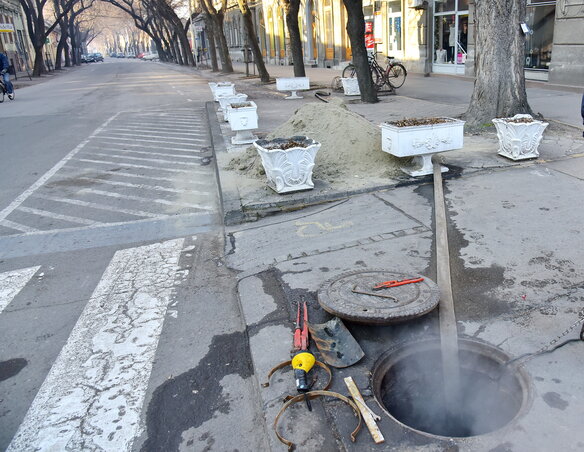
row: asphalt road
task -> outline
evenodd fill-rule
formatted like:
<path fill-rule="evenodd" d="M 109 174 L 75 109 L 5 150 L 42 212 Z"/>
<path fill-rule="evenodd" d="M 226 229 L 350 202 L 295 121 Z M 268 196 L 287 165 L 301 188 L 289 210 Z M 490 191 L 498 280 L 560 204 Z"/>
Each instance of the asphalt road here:
<path fill-rule="evenodd" d="M 233 277 L 221 260 L 224 243 L 216 179 L 204 103 L 211 99 L 207 83 L 193 73 L 156 63 L 111 60 L 82 67 L 17 92 L 17 100 L 0 106 L 0 421 L 0 450 L 201 450 L 216 443 L 227 449 L 261 450 L 264 438 L 254 432 L 256 419 L 250 363 Z"/>

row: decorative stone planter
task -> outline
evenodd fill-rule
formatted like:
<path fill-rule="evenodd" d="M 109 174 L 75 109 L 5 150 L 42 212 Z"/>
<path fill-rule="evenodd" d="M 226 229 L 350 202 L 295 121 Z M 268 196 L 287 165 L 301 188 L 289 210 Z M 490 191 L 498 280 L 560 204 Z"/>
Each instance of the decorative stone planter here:
<path fill-rule="evenodd" d="M 227 105 L 226 110 L 231 130 L 236 132 L 236 135 L 231 140 L 234 145 L 253 143 L 258 138 L 250 132 L 252 130 L 258 128 L 258 123 L 257 106 L 252 100 L 240 103 L 231 103 Z"/>
<path fill-rule="evenodd" d="M 360 96 L 360 91 L 358 83 L 358 79 L 355 77 L 353 78 L 341 78 L 341 82 L 343 87 L 344 93 L 344 95 L 349 96 Z"/>
<path fill-rule="evenodd" d="M 277 90 L 282 91 L 291 91 L 291 95 L 285 98 L 288 99 L 299 99 L 303 97 L 297 95 L 296 91 L 301 90 L 308 90 L 310 86 L 308 77 L 293 77 L 291 78 L 276 78 L 276 84 Z"/>
<path fill-rule="evenodd" d="M 499 149 L 498 154 L 515 161 L 539 157 L 538 147 L 543 137 L 544 129 L 550 124 L 545 122 L 534 120 L 531 115 L 525 114 L 518 114 L 510 118 L 497 118 L 492 120 L 496 128 L 499 141 Z"/>
<path fill-rule="evenodd" d="M 215 101 L 218 102 L 218 96 L 225 95 L 231 95 L 235 94 L 235 87 L 233 83 L 229 82 L 221 82 L 217 83 L 209 82 L 209 85 L 212 91 L 213 95 Z"/>
<path fill-rule="evenodd" d="M 262 161 L 268 181 L 268 186 L 278 193 L 285 193 L 313 189 L 312 173 L 315 157 L 320 148 L 321 144 L 305 136 L 294 136 L 290 138 L 278 138 L 271 140 L 258 140 L 254 142 Z"/>
<path fill-rule="evenodd" d="M 412 120 L 407 120 L 381 124 L 382 132 L 382 150 L 397 157 L 414 157 L 414 163 L 417 168 L 401 168 L 403 172 L 415 177 L 433 174 L 433 169 L 431 157 L 434 153 L 463 148 L 464 121 L 446 117 Z M 407 125 L 411 123 L 425 123 L 429 123 L 422 125 Z M 448 171 L 447 167 L 442 167 L 442 172 Z"/>
<path fill-rule="evenodd" d="M 239 93 L 228 95 L 222 95 L 218 96 L 218 101 L 220 105 L 220 109 L 223 113 L 224 121 L 228 121 L 227 110 L 227 105 L 233 103 L 239 103 L 247 101 L 247 94 Z"/>

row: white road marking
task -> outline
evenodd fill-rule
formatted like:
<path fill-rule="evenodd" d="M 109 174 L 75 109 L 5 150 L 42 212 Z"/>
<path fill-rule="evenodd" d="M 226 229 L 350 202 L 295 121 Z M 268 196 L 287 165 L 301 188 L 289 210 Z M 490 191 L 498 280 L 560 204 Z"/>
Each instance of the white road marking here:
<path fill-rule="evenodd" d="M 196 130 L 206 128 L 206 121 L 196 121 L 192 122 L 183 124 L 169 123 L 169 125 L 173 124 L 173 130 Z M 121 124 L 121 125 L 126 126 L 145 126 L 154 129 L 160 128 L 160 123 L 150 123 L 146 121 L 135 122 L 129 121 Z"/>
<path fill-rule="evenodd" d="M 178 182 L 176 178 L 156 176 L 145 175 L 139 174 L 135 174 L 116 171 L 114 176 L 118 176 L 132 178 L 138 178 L 150 180 L 163 181 L 174 183 Z M 181 184 L 206 185 L 208 185 L 208 181 L 189 180 L 185 181 L 180 181 Z M 76 168 L 82 171 L 96 171 L 92 168 L 82 167 L 84 168 Z"/>
<path fill-rule="evenodd" d="M 100 149 L 100 151 L 105 152 L 111 151 L 112 152 L 123 154 L 129 153 L 155 156 L 172 157 L 187 159 L 201 160 L 203 157 L 199 155 L 183 155 L 168 153 L 164 153 L 145 151 L 140 151 L 124 149 Z M 91 152 L 89 154 L 93 155 L 97 153 Z M 103 153 L 98 155 L 104 155 Z M 111 155 L 110 153 L 106 155 Z"/>
<path fill-rule="evenodd" d="M 86 177 L 79 177 L 78 179 L 109 185 L 140 189 L 141 190 L 152 190 L 168 192 L 175 193 L 201 193 L 197 190 L 179 189 L 169 188 L 160 186 L 156 186 L 144 184 L 136 184 L 124 182 L 108 180 L 97 179 Z"/>
<path fill-rule="evenodd" d="M 3 220 L 44 184 L 60 169 L 80 151 L 95 135 L 99 133 L 113 120 L 120 114 L 118 113 L 111 117 L 99 127 L 85 140 L 77 146 L 68 154 L 48 171 L 24 192 L 20 195 L 8 206 L 0 212 L 0 221 Z"/>
<path fill-rule="evenodd" d="M 127 147 L 138 147 L 141 149 L 169 150 L 181 152 L 186 152 L 191 153 L 197 152 L 197 148 L 187 148 L 189 149 L 183 148 L 172 147 L 156 146 L 150 146 L 142 144 L 120 143 L 121 144 L 113 143 L 107 143 L 108 148 L 109 147 L 121 146 L 123 150 Z M 102 149 L 102 146 L 94 147 L 96 145 L 91 145 L 86 149 L 94 149 L 98 150 Z"/>
<path fill-rule="evenodd" d="M 127 167 L 138 168 L 150 169 L 158 171 L 164 171 L 178 173 L 195 173 L 196 175 L 197 171 L 192 169 L 180 169 L 162 168 L 153 166 L 143 165 L 139 165 L 122 162 L 116 162 L 112 161 L 102 160 L 82 159 L 80 158 L 75 160 L 84 162 L 104 164 L 113 165 L 119 165 Z M 201 170 L 198 174 L 204 174 Z"/>
<path fill-rule="evenodd" d="M 16 210 L 39 216 L 57 219 L 80 224 L 92 225 L 101 222 L 61 214 L 39 209 L 21 206 L 19 206 Z"/>
<path fill-rule="evenodd" d="M 161 163 L 165 163 L 173 165 L 177 165 L 192 166 L 199 168 L 201 166 L 200 163 L 190 162 L 181 162 L 183 161 L 164 159 L 139 157 L 109 154 L 105 153 L 96 152 L 92 152 L 91 155 L 94 156 L 99 156 L 118 159 L 125 159 L 147 162 Z"/>
<path fill-rule="evenodd" d="M 156 138 L 160 136 L 157 133 L 148 135 L 141 133 L 133 133 L 119 132 L 112 129 L 108 129 L 107 134 L 116 136 L 125 137 L 133 137 L 138 138 L 138 141 L 144 141 L 143 138 Z M 194 141 L 201 141 L 198 139 L 186 137 L 181 137 L 165 136 L 159 138 L 164 138 L 164 140 L 176 140 L 174 141 L 163 141 L 165 142 L 177 144 L 182 145 L 187 145 Z M 157 139 L 156 142 L 160 142 Z"/>
<path fill-rule="evenodd" d="M 158 343 L 167 309 L 172 300 L 174 285 L 178 283 L 179 267 L 178 262 L 184 239 L 179 239 L 137 248 L 117 251 L 41 387 L 17 433 L 8 447 L 7 452 L 30 450 L 53 451 L 77 451 L 84 450 L 129 451 L 141 431 L 140 417 Z"/>
<path fill-rule="evenodd" d="M 137 196 L 131 195 L 126 195 L 113 192 L 108 192 L 100 190 L 86 188 L 79 191 L 82 193 L 87 193 L 120 199 L 125 199 L 144 202 L 147 203 L 157 203 L 165 205 L 174 206 L 179 206 L 204 210 L 213 210 L 212 206 L 179 202 L 175 201 L 171 201 L 163 199 L 156 199 Z"/>
<path fill-rule="evenodd" d="M 177 144 L 175 145 L 186 144 L 184 143 L 180 143 L 162 140 L 150 140 L 135 138 L 124 138 L 116 136 L 100 136 L 95 138 L 100 139 L 104 139 L 120 141 L 120 140 L 125 141 L 130 141 L 134 142 L 138 141 L 143 142 L 156 143 Z M 192 139 L 191 141 L 205 142 L 208 140 L 204 139 Z"/>
<path fill-rule="evenodd" d="M 62 198 L 38 194 L 35 194 L 35 197 L 55 202 L 90 208 L 93 209 L 102 210 L 110 212 L 118 212 L 139 217 L 156 218 L 165 217 L 166 215 L 147 212 L 139 210 L 121 208 L 99 203 L 85 201 L 66 198 Z"/>
<path fill-rule="evenodd" d="M 9 228 L 23 232 L 34 232 L 39 230 L 25 225 L 5 219 L 1 219 L 3 220 L 0 220 L 0 225 L 2 225 Z"/>
<path fill-rule="evenodd" d="M 6 308 L 18 293 L 19 293 L 38 270 L 40 266 L 26 268 L 0 273 L 0 314 Z"/>
<path fill-rule="evenodd" d="M 110 128 L 110 130 L 116 130 L 134 132 L 139 132 L 157 134 L 167 134 L 180 135 L 199 136 L 199 133 L 185 132 L 179 132 L 173 131 L 169 132 L 161 130 L 144 129 L 144 128 L 140 129 L 139 126 L 126 126 L 124 127 L 120 127 Z"/>

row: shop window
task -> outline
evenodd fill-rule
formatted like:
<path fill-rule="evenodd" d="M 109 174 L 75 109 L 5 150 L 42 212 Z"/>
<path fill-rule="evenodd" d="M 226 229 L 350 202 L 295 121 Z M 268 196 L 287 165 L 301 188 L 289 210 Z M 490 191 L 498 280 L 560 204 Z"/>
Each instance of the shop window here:
<path fill-rule="evenodd" d="M 456 7 L 456 0 L 435 0 L 435 4 L 434 8 L 435 12 L 446 12 L 455 11 Z"/>
<path fill-rule="evenodd" d="M 532 34 L 527 34 L 525 41 L 525 68 L 534 69 L 548 69 L 551 61 L 555 14 L 555 6 L 531 6 L 527 8 L 526 22 L 528 26 L 532 31 Z"/>
<path fill-rule="evenodd" d="M 435 17 L 434 32 L 434 63 L 442 64 L 447 63 L 453 63 L 454 59 L 456 42 L 455 25 L 455 15 L 444 15 Z"/>

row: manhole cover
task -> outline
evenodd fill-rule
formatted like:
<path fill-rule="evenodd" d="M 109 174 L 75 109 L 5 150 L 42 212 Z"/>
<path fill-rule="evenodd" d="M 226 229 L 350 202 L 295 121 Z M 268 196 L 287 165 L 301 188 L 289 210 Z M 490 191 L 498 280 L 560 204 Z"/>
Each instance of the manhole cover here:
<path fill-rule="evenodd" d="M 346 273 L 325 282 L 318 292 L 318 301 L 324 310 L 343 319 L 365 324 L 387 324 L 404 321 L 424 315 L 434 309 L 439 302 L 440 294 L 437 285 L 431 280 L 420 275 L 400 273 L 384 270 L 364 270 Z M 386 281 L 398 281 L 423 277 L 423 281 L 384 289 L 377 291 L 371 290 L 376 284 Z"/>

